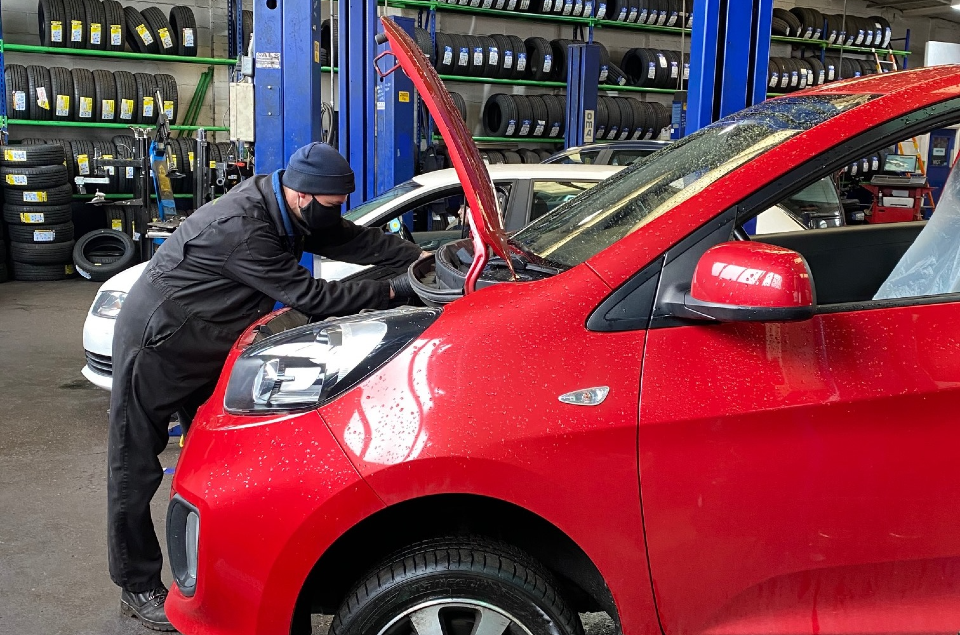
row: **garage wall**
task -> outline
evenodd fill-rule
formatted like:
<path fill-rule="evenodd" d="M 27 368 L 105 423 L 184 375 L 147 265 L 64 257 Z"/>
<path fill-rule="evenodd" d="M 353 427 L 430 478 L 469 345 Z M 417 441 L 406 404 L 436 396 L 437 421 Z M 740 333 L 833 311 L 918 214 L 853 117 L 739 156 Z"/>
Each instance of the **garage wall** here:
<path fill-rule="evenodd" d="M 103 58 L 72 57 L 68 55 L 48 55 L 5 52 L 5 62 L 25 65 L 34 64 L 72 68 L 76 66 L 102 69 L 110 71 L 121 70 L 150 73 L 169 73 L 178 79 L 181 112 L 185 113 L 200 77 L 207 67 L 203 65 Z M 198 26 L 199 57 L 225 57 L 227 53 L 226 2 L 221 0 L 193 0 L 189 1 L 152 0 L 148 2 L 120 0 L 124 6 L 132 6 L 141 10 L 151 6 L 159 7 L 168 14 L 171 7 L 179 4 L 189 6 L 193 10 Z M 37 0 L 1 0 L 0 7 L 2 14 L 4 40 L 10 43 L 39 45 L 37 10 Z M 207 95 L 197 124 L 216 125 L 227 125 L 229 91 L 228 87 L 230 67 L 216 65 L 214 81 Z M 11 139 L 47 136 L 70 139 L 108 138 L 125 132 L 121 130 L 100 130 L 83 128 L 11 127 Z M 226 140 L 228 135 L 221 133 L 221 140 Z"/>

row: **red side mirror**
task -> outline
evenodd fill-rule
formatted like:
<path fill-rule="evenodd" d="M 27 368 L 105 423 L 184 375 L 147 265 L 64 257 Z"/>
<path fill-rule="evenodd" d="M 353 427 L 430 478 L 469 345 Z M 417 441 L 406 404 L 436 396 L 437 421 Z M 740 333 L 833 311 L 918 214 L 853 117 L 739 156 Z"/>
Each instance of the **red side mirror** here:
<path fill-rule="evenodd" d="M 816 303 L 812 280 L 808 265 L 801 254 L 783 247 L 750 241 L 732 241 L 712 247 L 700 259 L 695 270 L 690 291 L 684 298 L 684 310 L 677 313 L 677 317 L 723 321 L 789 321 L 806 319 L 814 315 Z"/>

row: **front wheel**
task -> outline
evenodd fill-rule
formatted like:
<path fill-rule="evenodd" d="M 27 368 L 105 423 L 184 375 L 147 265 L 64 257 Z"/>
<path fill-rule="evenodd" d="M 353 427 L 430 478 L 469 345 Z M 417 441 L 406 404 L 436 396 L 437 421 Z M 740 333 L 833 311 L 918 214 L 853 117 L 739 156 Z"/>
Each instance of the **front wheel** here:
<path fill-rule="evenodd" d="M 352 590 L 333 619 L 331 635 L 582 635 L 583 631 L 578 616 L 570 610 L 559 595 L 548 572 L 529 556 L 504 544 L 477 538 L 446 538 L 417 544 L 387 559 L 380 567 Z"/>

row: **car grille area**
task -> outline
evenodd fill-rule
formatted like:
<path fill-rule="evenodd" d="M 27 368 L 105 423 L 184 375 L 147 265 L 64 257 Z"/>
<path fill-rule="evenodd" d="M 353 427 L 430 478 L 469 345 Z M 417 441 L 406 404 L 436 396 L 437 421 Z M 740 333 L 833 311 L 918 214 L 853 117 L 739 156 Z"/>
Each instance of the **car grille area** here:
<path fill-rule="evenodd" d="M 87 365 L 94 373 L 108 377 L 112 376 L 112 356 L 99 355 L 85 350 Z"/>

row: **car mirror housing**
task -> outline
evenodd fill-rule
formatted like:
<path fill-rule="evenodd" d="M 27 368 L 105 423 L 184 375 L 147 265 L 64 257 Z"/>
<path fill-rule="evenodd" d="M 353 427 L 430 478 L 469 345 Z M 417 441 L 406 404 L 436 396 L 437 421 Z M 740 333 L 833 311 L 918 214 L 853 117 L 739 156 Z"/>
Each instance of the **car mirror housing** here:
<path fill-rule="evenodd" d="M 689 292 L 683 294 L 682 305 L 674 302 L 670 308 L 675 318 L 728 322 L 749 321 L 765 321 L 778 322 L 803 320 L 812 317 L 816 308 L 815 294 L 809 267 L 801 254 L 779 246 L 749 241 L 732 241 L 711 247 L 698 261 Z"/>

